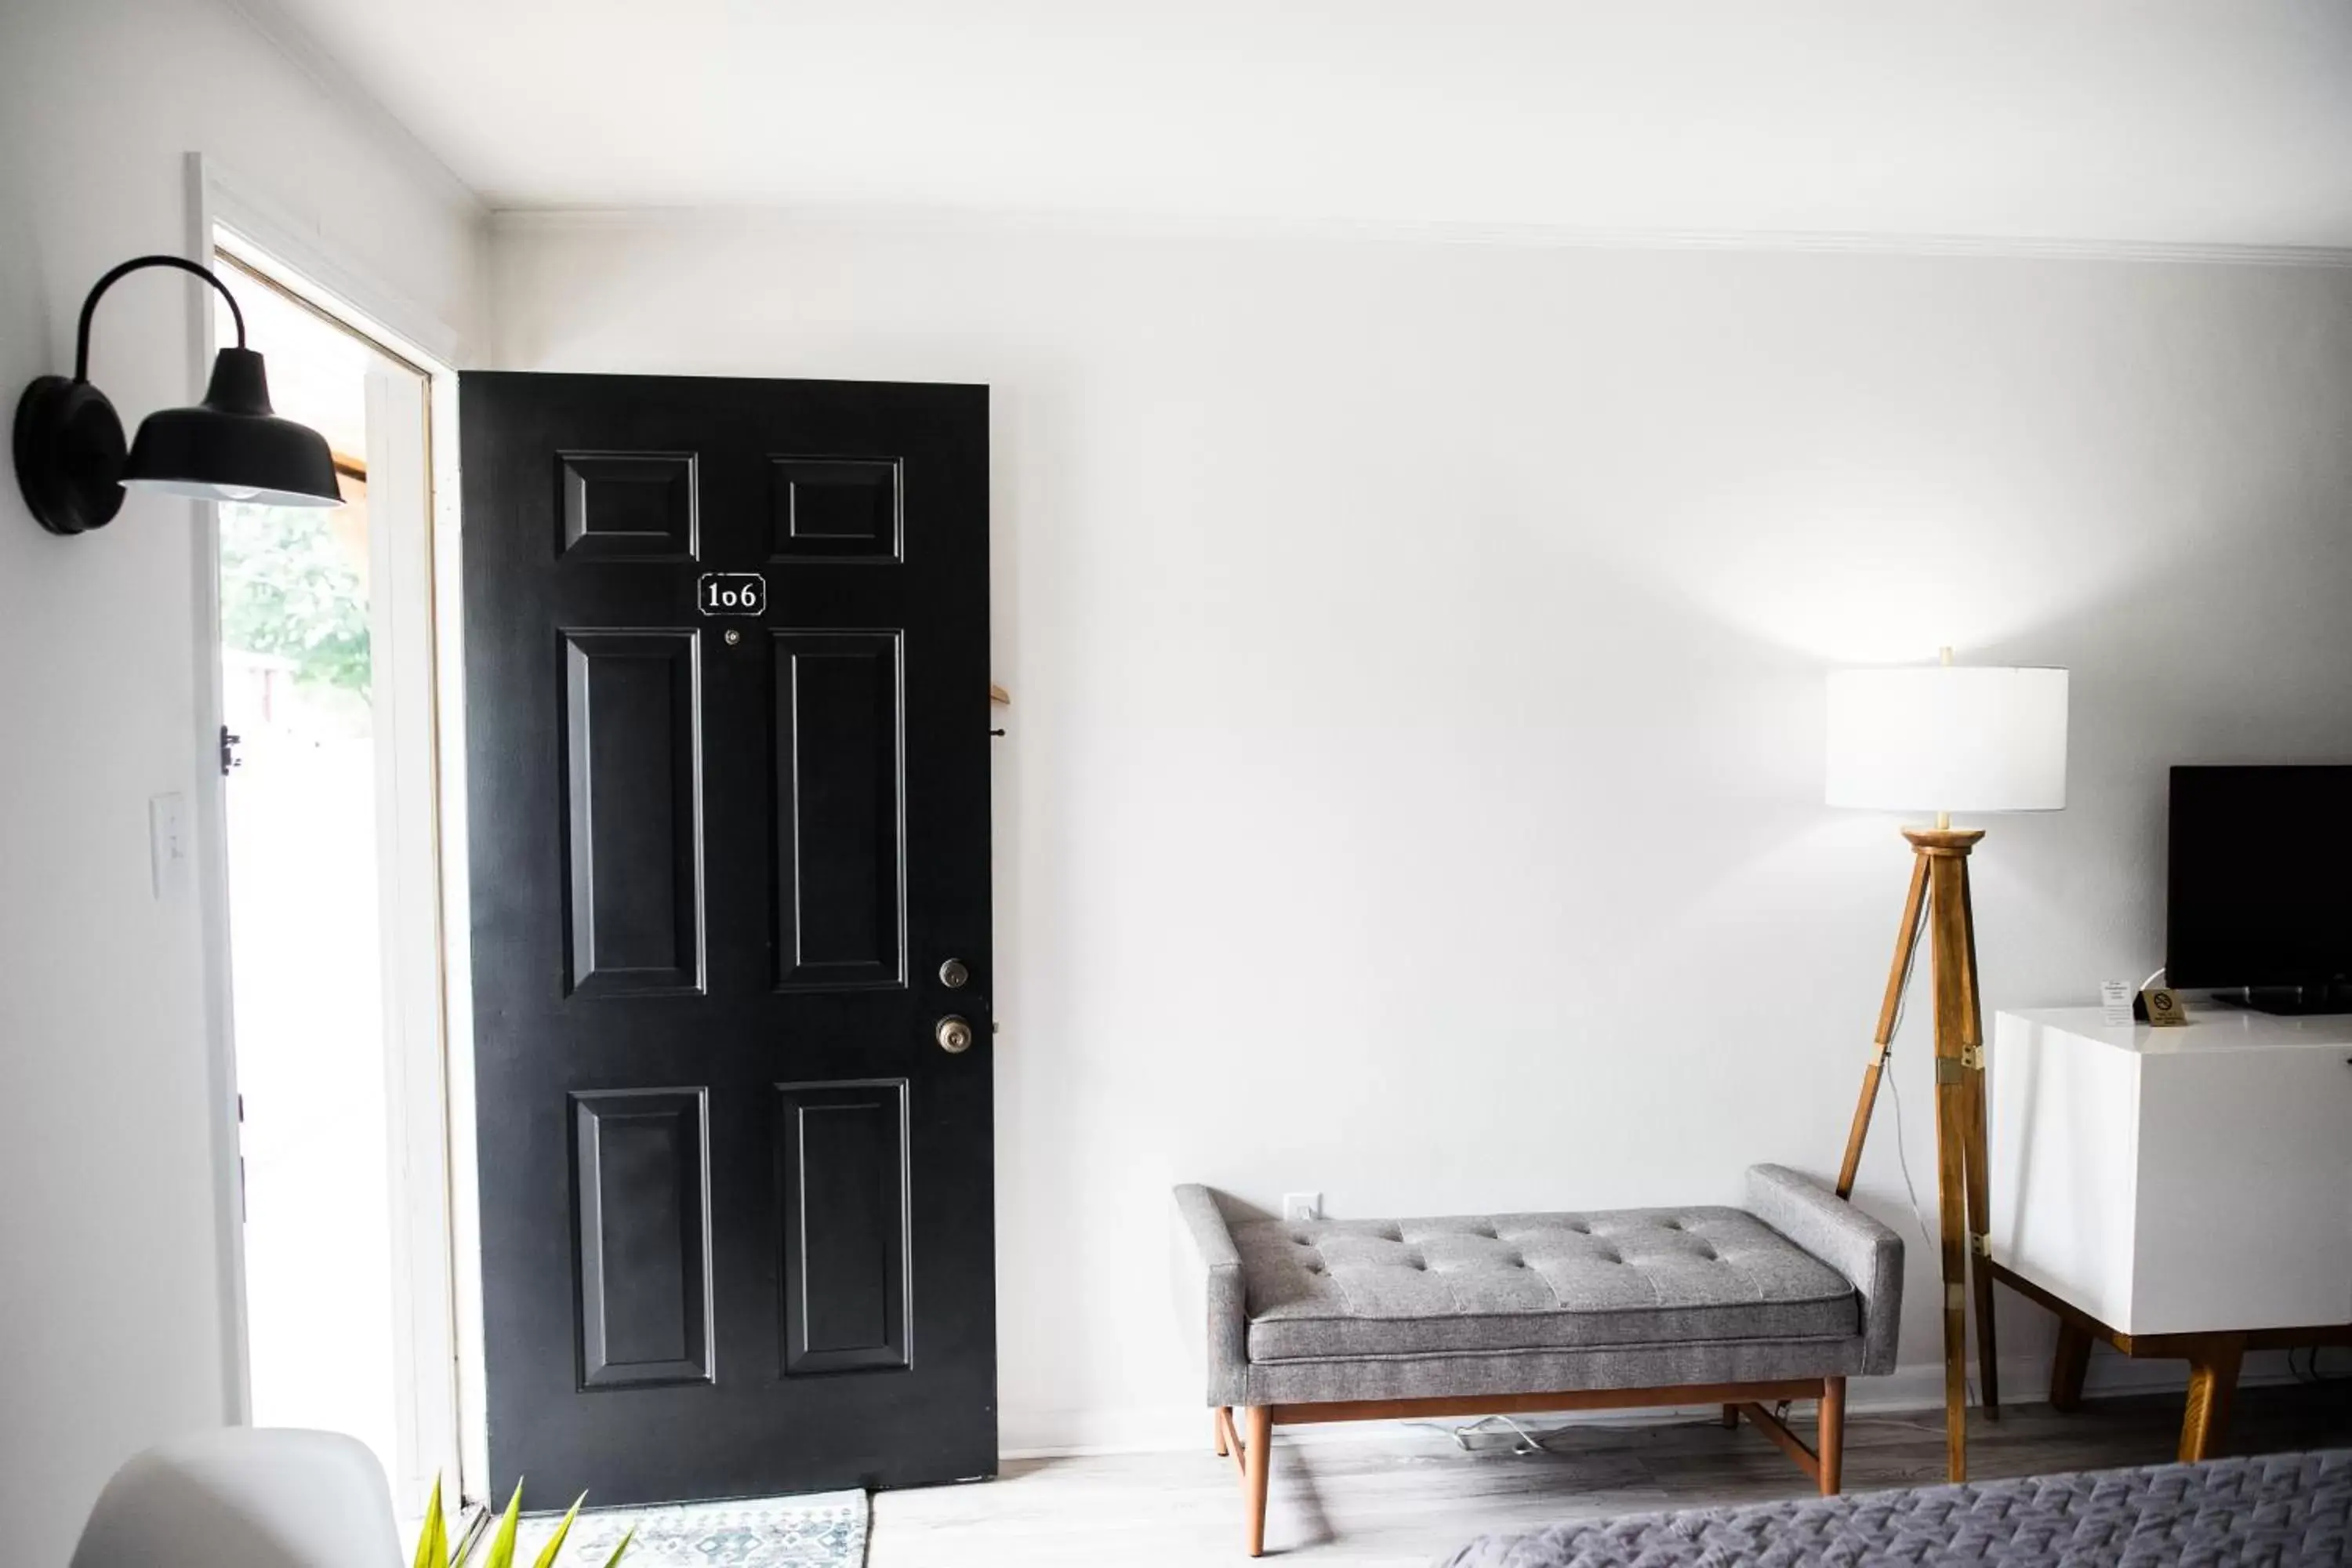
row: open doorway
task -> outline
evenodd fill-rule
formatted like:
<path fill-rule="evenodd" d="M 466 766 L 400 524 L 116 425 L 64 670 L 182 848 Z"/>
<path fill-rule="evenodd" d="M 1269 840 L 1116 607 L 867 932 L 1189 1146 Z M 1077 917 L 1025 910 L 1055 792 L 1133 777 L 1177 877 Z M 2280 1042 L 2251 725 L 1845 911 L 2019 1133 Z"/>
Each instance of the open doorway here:
<path fill-rule="evenodd" d="M 330 511 L 223 504 L 217 530 L 230 995 L 242 1152 L 244 1295 L 250 1418 L 257 1425 L 320 1427 L 351 1433 L 377 1452 L 404 1514 L 418 1510 L 436 1473 L 458 1483 L 434 761 L 431 420 L 435 368 L 401 351 L 247 242 L 220 232 L 213 263 L 241 300 L 250 345 L 266 355 L 275 409 L 328 437 L 345 504 Z"/>

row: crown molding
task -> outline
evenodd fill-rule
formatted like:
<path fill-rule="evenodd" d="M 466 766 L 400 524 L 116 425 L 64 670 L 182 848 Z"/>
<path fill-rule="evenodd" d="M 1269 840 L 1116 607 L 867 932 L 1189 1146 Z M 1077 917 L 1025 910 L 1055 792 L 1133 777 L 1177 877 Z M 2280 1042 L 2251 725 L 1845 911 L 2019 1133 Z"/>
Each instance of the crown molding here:
<path fill-rule="evenodd" d="M 1690 251 L 2064 260 L 2352 269 L 2352 247 L 2029 237 L 1778 230 L 1601 228 L 1424 221 L 1255 218 L 898 206 L 748 205 L 509 206 L 493 208 L 488 217 L 494 233 L 677 231 L 735 232 L 856 227 L 954 234 L 1055 233 L 1108 237 L 1234 237 L 1319 239 L 1568 249 Z"/>

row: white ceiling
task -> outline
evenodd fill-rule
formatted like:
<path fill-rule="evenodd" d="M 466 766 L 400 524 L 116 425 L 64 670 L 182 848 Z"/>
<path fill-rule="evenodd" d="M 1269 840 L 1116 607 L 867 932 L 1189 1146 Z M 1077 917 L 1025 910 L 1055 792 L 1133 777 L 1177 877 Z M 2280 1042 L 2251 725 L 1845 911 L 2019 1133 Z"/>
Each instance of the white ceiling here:
<path fill-rule="evenodd" d="M 2352 5 L 2339 0 L 238 0 L 278 12 L 496 207 L 775 205 L 1539 228 L 1593 232 L 1828 233 L 2197 245 L 2352 246 Z"/>

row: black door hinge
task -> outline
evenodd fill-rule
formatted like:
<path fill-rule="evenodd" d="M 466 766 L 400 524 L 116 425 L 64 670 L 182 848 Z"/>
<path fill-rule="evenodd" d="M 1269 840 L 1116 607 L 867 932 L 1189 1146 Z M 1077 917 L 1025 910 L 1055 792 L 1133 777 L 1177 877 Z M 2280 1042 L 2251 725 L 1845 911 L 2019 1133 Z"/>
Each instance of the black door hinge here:
<path fill-rule="evenodd" d="M 241 764 L 241 760 L 235 750 L 241 742 L 241 736 L 222 726 L 219 732 L 219 768 L 224 778 Z"/>

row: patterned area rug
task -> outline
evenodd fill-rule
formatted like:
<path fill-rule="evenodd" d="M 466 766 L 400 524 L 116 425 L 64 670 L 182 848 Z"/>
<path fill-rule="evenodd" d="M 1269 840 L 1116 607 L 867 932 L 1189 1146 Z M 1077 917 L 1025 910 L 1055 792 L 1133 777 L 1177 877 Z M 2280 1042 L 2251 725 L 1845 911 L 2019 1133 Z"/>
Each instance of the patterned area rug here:
<path fill-rule="evenodd" d="M 1789 1568 L 1819 1563 L 1855 1568 L 2337 1568 L 2352 1561 L 2352 1449 L 1988 1481 L 1569 1523 L 1533 1535 L 1485 1537 L 1445 1561 L 1444 1568 Z"/>
<path fill-rule="evenodd" d="M 637 1531 L 622 1568 L 861 1568 L 865 1563 L 869 1511 L 866 1494 L 852 1490 L 793 1498 L 584 1513 L 575 1522 L 560 1561 L 567 1568 L 600 1568 L 633 1524 Z M 521 1534 L 528 1548 L 518 1559 L 530 1563 L 553 1526 L 553 1520 L 527 1521 Z"/>

